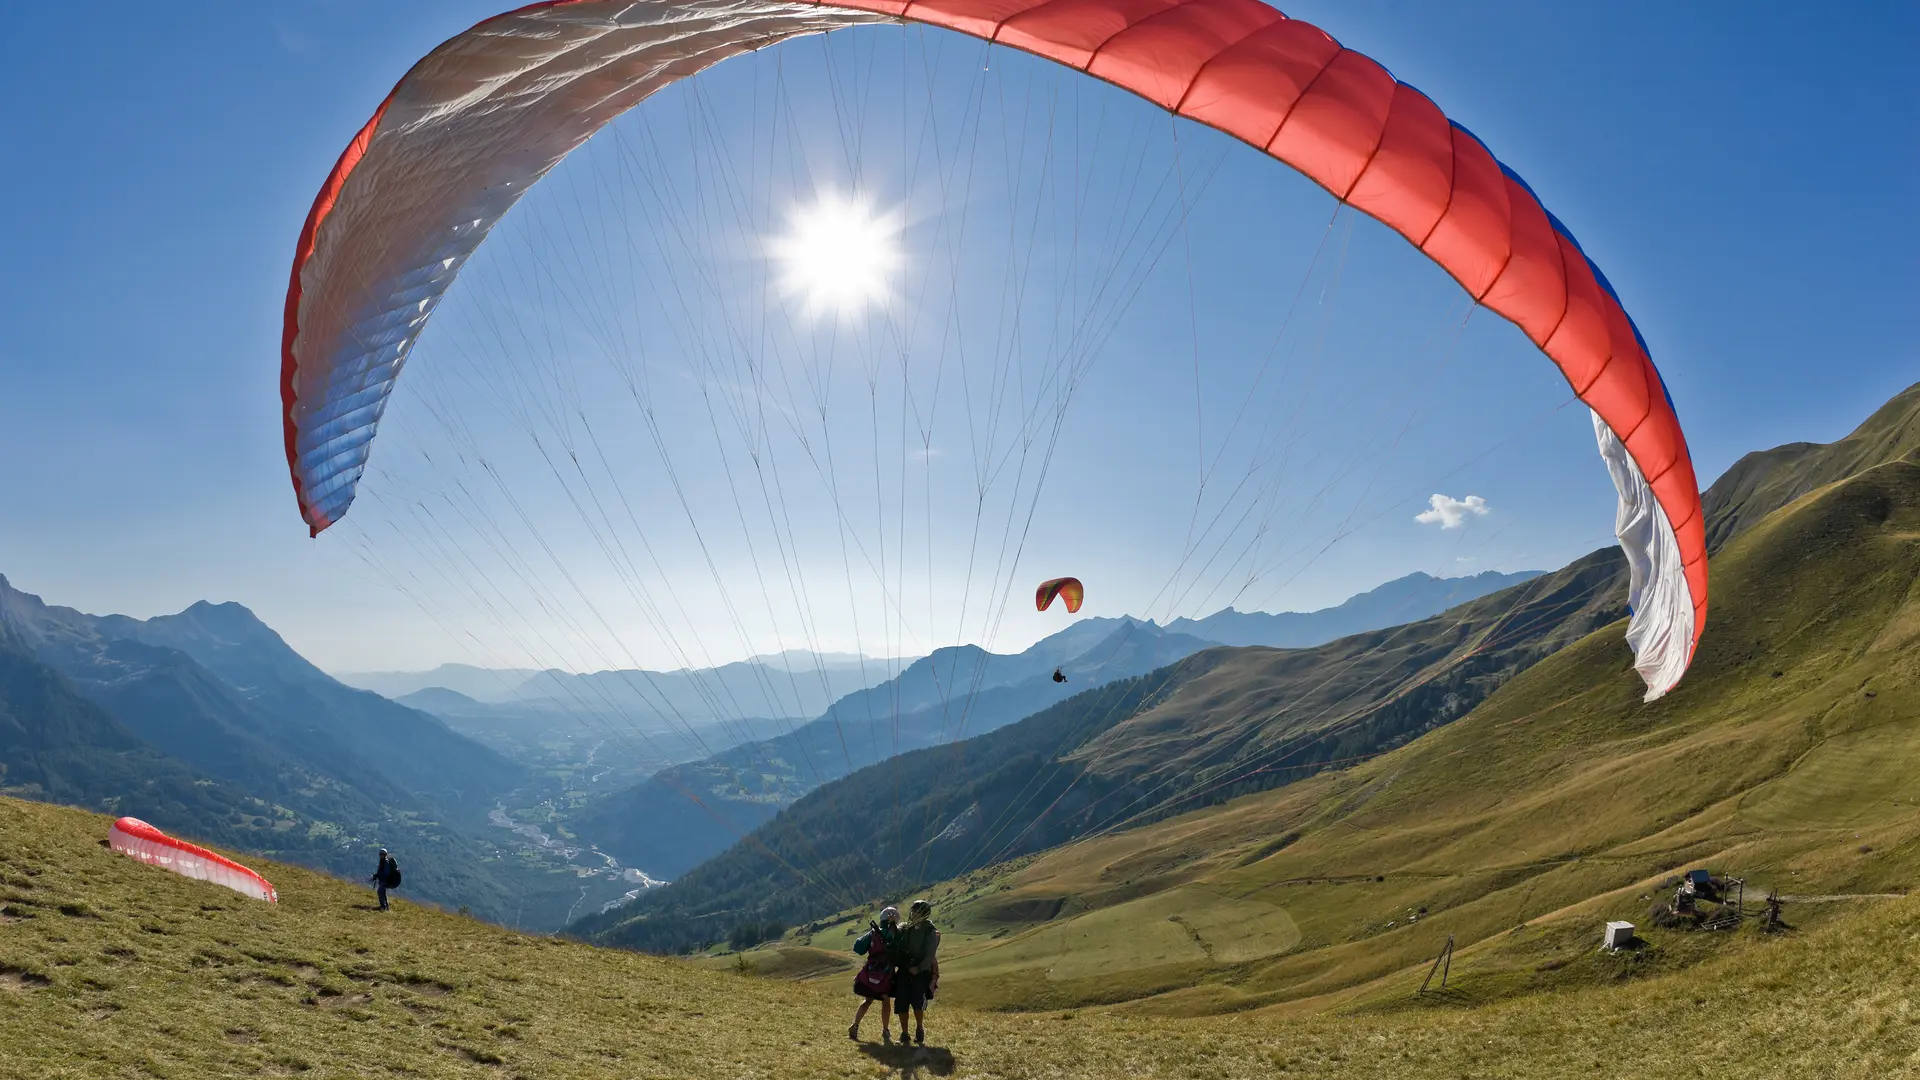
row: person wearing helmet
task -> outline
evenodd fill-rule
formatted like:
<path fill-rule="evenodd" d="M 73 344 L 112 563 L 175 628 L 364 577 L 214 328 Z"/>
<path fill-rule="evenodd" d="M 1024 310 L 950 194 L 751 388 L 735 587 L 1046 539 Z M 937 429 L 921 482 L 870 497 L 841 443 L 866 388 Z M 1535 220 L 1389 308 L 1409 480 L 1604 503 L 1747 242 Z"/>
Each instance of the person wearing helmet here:
<path fill-rule="evenodd" d="M 863 999 L 849 1030 L 849 1037 L 858 1042 L 860 1024 L 874 1001 L 881 1002 L 883 1042 L 891 1043 L 891 1016 L 892 994 L 895 981 L 895 947 L 900 929 L 898 908 L 890 905 L 883 909 L 877 922 L 870 922 L 868 931 L 854 941 L 854 951 L 867 957 L 865 964 L 855 975 L 854 992 Z"/>
<path fill-rule="evenodd" d="M 932 904 L 925 899 L 914 901 L 910 907 L 908 925 L 900 931 L 896 944 L 895 1012 L 902 1024 L 902 1043 L 907 1042 L 907 1016 L 910 1009 L 914 1019 L 914 1043 L 924 1045 L 924 1010 L 937 981 L 939 932 L 931 920 Z"/>

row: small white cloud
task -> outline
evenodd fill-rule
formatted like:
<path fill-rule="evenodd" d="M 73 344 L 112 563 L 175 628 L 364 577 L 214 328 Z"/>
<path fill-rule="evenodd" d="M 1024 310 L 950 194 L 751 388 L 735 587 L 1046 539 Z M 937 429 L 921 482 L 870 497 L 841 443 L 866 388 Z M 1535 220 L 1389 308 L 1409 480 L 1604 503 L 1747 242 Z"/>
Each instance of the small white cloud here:
<path fill-rule="evenodd" d="M 1414 521 L 1423 524 L 1439 524 L 1442 529 L 1453 529 L 1462 526 L 1469 516 L 1485 516 L 1490 512 L 1485 499 L 1476 495 L 1469 495 L 1463 499 L 1456 499 L 1446 495 L 1437 493 L 1430 496 L 1429 503 L 1431 508 L 1416 515 Z"/>

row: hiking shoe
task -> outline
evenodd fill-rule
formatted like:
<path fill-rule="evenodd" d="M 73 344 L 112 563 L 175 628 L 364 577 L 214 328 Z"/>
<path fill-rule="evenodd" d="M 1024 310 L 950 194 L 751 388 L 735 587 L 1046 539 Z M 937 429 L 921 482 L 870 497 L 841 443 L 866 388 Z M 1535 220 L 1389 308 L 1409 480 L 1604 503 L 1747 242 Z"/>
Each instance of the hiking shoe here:
<path fill-rule="evenodd" d="M 859 1041 L 858 1028 L 858 1024 L 850 1026 L 848 1033 L 850 1039 L 857 1042 Z"/>
<path fill-rule="evenodd" d="M 915 1037 L 915 1041 L 916 1045 L 924 1045 L 925 1041 L 923 1030 L 916 1030 Z"/>
<path fill-rule="evenodd" d="M 891 1031 L 889 1027 L 888 1029 L 883 1029 L 883 1044 L 891 1046 L 892 1042 Z"/>

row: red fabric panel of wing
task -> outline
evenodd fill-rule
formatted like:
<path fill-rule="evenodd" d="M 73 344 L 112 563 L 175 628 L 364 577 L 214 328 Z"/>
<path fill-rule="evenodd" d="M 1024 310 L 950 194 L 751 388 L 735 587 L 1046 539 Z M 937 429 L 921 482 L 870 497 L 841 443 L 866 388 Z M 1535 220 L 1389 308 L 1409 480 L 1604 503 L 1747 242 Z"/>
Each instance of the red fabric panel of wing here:
<path fill-rule="evenodd" d="M 1050 0 L 1046 3 L 1005 20 L 995 38 L 997 42 L 1038 54 L 1077 69 L 1084 69 L 1097 51 L 1109 40 L 1131 26 L 1176 5 L 1179 0 Z"/>
<path fill-rule="evenodd" d="M 1566 283 L 1558 237 L 1537 200 L 1524 187 L 1505 177 L 1509 209 L 1509 256 L 1503 268 L 1481 299 L 1481 303 L 1519 325 L 1531 340 L 1542 345 L 1558 327 L 1566 309 Z"/>
<path fill-rule="evenodd" d="M 1512 252 L 1510 211 L 1506 179 L 1497 161 L 1479 140 L 1462 129 L 1449 125 L 1453 160 L 1451 193 L 1444 214 L 1421 243 L 1422 250 L 1448 271 L 1477 299 L 1484 297 L 1505 268 Z"/>
<path fill-rule="evenodd" d="M 1611 341 L 1600 309 L 1612 302 L 1595 279 L 1583 256 L 1570 240 L 1555 231 L 1554 238 L 1560 249 L 1560 262 L 1564 270 L 1565 304 L 1561 319 L 1541 347 L 1559 365 L 1575 392 L 1594 406 L 1623 439 L 1645 415 L 1644 384 L 1639 388 L 1642 400 L 1634 401 L 1630 378 L 1622 384 L 1623 372 L 1617 373 L 1602 392 L 1604 405 L 1587 397 L 1603 379 L 1612 356 Z"/>
<path fill-rule="evenodd" d="M 1178 109 L 1182 115 L 1217 128 L 1257 147 L 1266 147 L 1299 100 L 1341 50 L 1337 42 L 1316 27 L 1294 20 L 1283 20 L 1257 31 L 1237 44 L 1227 47 L 1200 69 Z"/>
<path fill-rule="evenodd" d="M 1422 93 L 1403 83 L 1397 83 L 1381 140 L 1370 162 L 1347 197 L 1349 202 L 1419 244 L 1432 232 L 1449 206 L 1454 162 L 1453 129 L 1438 107 Z"/>
<path fill-rule="evenodd" d="M 918 0 L 908 4 L 904 14 L 910 20 L 948 28 L 980 38 L 992 40 L 1005 20 L 1015 15 L 1042 5 L 1047 0 Z M 886 9 L 868 0 L 859 0 L 853 3 L 838 5 L 866 10 L 881 11 Z"/>
<path fill-rule="evenodd" d="M 1342 50 L 1309 86 L 1265 149 L 1344 200 L 1368 165 L 1380 143 L 1397 85 L 1390 74 L 1376 62 L 1350 50 Z"/>
<path fill-rule="evenodd" d="M 1164 108 L 1179 107 L 1202 68 L 1227 48 L 1248 39 L 1252 34 L 1286 18 L 1280 12 L 1257 0 L 1220 0 L 1210 3 L 1187 3 L 1155 15 L 1113 36 L 1101 47 L 1087 69 L 1093 75 L 1133 90 Z M 1268 129 L 1269 137 L 1277 122 Z"/>

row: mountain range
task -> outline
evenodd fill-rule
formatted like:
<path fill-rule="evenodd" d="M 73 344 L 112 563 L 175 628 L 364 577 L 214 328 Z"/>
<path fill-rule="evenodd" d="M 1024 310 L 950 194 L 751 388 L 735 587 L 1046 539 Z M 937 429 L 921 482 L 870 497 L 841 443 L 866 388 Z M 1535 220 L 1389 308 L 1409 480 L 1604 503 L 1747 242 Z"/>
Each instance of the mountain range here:
<path fill-rule="evenodd" d="M 695 947 L 729 924 L 801 923 L 777 949 L 832 948 L 869 916 L 872 899 L 931 894 L 956 947 L 942 966 L 954 1001 L 998 1008 L 1049 1008 L 1147 998 L 1174 1012 L 1240 1010 L 1307 997 L 1326 1005 L 1411 991 L 1450 935 L 1480 999 L 1592 979 L 1590 955 L 1602 920 L 1642 921 L 1689 867 L 1745 879 L 1750 901 L 1769 887 L 1826 900 L 1898 891 L 1920 866 L 1920 794 L 1904 765 L 1920 744 L 1920 617 L 1920 387 L 1912 388 L 1836 444 L 1788 446 L 1747 456 L 1709 490 L 1715 611 L 1688 678 L 1667 698 L 1645 705 L 1623 642 L 1624 566 L 1612 550 L 1426 621 L 1309 650 L 1211 649 L 1139 680 L 1080 698 L 959 747 L 907 754 L 809 794 L 741 844 L 664 889 L 574 927 L 590 940 L 658 949 Z M 1658 945 L 1651 963 L 1689 963 L 1713 951 L 1711 938 Z"/>
<path fill-rule="evenodd" d="M 1106 683 L 977 739 L 910 753 L 814 791 L 761 830 L 783 852 L 819 852 L 793 868 L 846 902 L 757 947 L 679 963 L 531 937 L 407 904 L 376 915 L 348 882 L 260 861 L 283 895 L 273 909 L 121 858 L 99 844 L 108 818 L 0 798 L 0 992 L 15 1006 L 0 1057 L 46 1074 L 172 1065 L 249 1073 L 404 1059 L 429 1072 L 598 1070 L 620 1059 L 696 1076 L 711 1071 L 716 1047 L 760 1073 L 838 1074 L 850 1059 L 817 1036 L 845 1019 L 845 976 L 875 898 L 930 897 L 945 935 L 936 1048 L 862 1047 L 878 1068 L 1099 1076 L 1117 1061 L 1148 1074 L 1481 1075 L 1492 1061 L 1530 1075 L 1612 1075 L 1625 1060 L 1662 1074 L 1728 1061 L 1755 1075 L 1898 1074 L 1917 1044 L 1900 993 L 1920 909 L 1909 894 L 1920 870 L 1920 663 L 1920 387 L 1839 443 L 1750 454 L 1711 489 L 1714 618 L 1681 686 L 1650 705 L 1625 658 L 1618 559 L 1606 552 L 1433 618 L 1307 650 L 1205 649 L 1142 677 Z M 0 625 L 0 784 L 38 797 L 90 802 L 101 787 L 243 842 L 277 828 L 280 812 L 157 751 L 35 654 L 11 618 Z M 724 856 L 686 877 L 736 900 L 701 921 L 722 929 L 765 913 L 748 865 Z M 1498 684 L 1471 708 L 1442 694 L 1381 725 L 1425 686 L 1387 653 L 1447 675 L 1514 648 L 1447 692 Z M 671 922 L 645 899 L 576 928 L 602 941 L 646 944 L 633 930 Z M 865 828 L 866 847 L 809 827 L 828 798 Z M 1668 903 L 1688 870 L 1708 870 L 1713 896 L 1682 917 Z M 1084 823 L 1015 858 L 1008 840 L 1061 816 Z M 1156 807 L 1125 808 L 1152 788 L 1104 785 L 1131 772 L 1177 788 Z M 985 845 L 1010 855 L 939 881 L 956 852 Z M 637 986 L 644 1001 L 679 1003 L 673 1022 L 630 1024 Z M 908 895 L 890 878 L 902 853 L 932 865 Z M 889 768 L 941 798 L 878 795 Z M 1634 923 L 1631 948 L 1596 949 L 1603 923 Z M 1316 758 L 1350 735 L 1369 745 L 1361 754 Z M 1297 763 L 1302 777 L 1261 790 L 1260 777 Z M 1208 747 L 1251 767 L 1214 769 Z M 1577 605 L 1597 630 L 1555 617 Z M 888 866 L 857 880 L 869 850 Z"/>
<path fill-rule="evenodd" d="M 1486 571 L 1475 575 L 1441 579 L 1421 572 L 1412 573 L 1355 596 L 1337 606 L 1306 613 L 1239 612 L 1230 607 L 1201 619 L 1174 619 L 1166 629 L 1226 645 L 1308 648 L 1350 635 L 1414 622 L 1539 576 L 1541 571 L 1502 572 Z"/>
<path fill-rule="evenodd" d="M 819 718 L 772 738 L 744 742 L 722 752 L 664 770 L 630 791 L 606 797 L 571 820 L 569 827 L 601 849 L 661 877 L 676 877 L 722 851 L 808 791 L 868 765 L 916 749 L 951 743 L 1019 721 L 1087 689 L 1143 674 L 1219 643 L 1188 631 L 1210 625 L 1238 639 L 1324 642 L 1356 628 L 1381 629 L 1411 611 L 1425 616 L 1538 575 L 1528 572 L 1447 579 L 1411 574 L 1320 612 L 1272 614 L 1223 611 L 1205 620 L 1178 620 L 1166 627 L 1128 617 L 1081 619 L 1016 654 L 996 654 L 972 645 L 944 648 L 911 663 L 894 678 L 836 700 Z M 1067 681 L 1054 682 L 1056 668 Z"/>
<path fill-rule="evenodd" d="M 741 918 L 790 924 L 819 917 L 863 896 L 883 894 L 1026 855 L 1104 828 L 1133 824 L 1292 781 L 1330 763 L 1398 745 L 1469 711 L 1512 674 L 1623 613 L 1625 561 L 1610 549 L 1426 620 L 1340 639 L 1311 649 L 1224 648 L 1142 623 L 1118 628 L 1089 654 L 1099 656 L 1122 634 L 1165 644 L 1080 685 L 1092 688 L 1057 695 L 1052 705 L 962 742 L 909 751 L 811 791 L 741 841 L 631 905 L 581 921 L 573 930 L 599 941 L 668 952 L 711 942 L 715 919 Z M 685 795 L 650 785 L 657 814 L 668 814 Z M 633 806 L 617 796 L 608 805 Z"/>
<path fill-rule="evenodd" d="M 705 668 L 671 670 L 621 669 L 579 674 L 550 669 L 494 669 L 449 663 L 424 672 L 390 671 L 340 674 L 339 681 L 397 699 L 432 689 L 448 689 L 480 703 L 568 711 L 580 710 L 583 703 L 653 720 L 673 720 L 703 727 L 743 716 L 810 718 L 821 714 L 833 701 L 894 676 L 914 658 L 884 659 L 849 653 L 819 653 L 796 649 Z"/>
<path fill-rule="evenodd" d="M 426 685 L 399 703 L 330 678 L 240 604 L 198 603 L 179 613 L 147 619 L 85 613 L 47 603 L 0 580 L 0 790 L 145 816 L 164 828 L 355 876 L 376 841 L 408 849 L 410 892 L 509 921 L 550 918 L 582 899 L 561 865 L 532 871 L 501 855 L 500 798 L 537 787 L 535 769 L 560 776 L 583 797 L 622 781 L 631 784 L 675 760 L 706 757 L 688 773 L 716 793 L 714 802 L 750 826 L 818 783 L 892 753 L 1003 725 L 1088 680 L 1141 672 L 1207 644 L 1130 620 L 1086 620 L 1014 657 L 965 647 L 913 662 L 881 687 L 866 687 L 887 663 L 849 655 L 788 653 L 705 672 L 668 672 L 665 682 L 708 688 L 764 681 L 767 672 L 805 664 L 854 685 L 812 722 L 748 719 L 687 731 L 663 725 L 650 736 L 666 758 L 619 762 L 618 748 L 592 743 L 558 701 L 568 683 L 628 682 L 633 672 L 575 676 L 529 670 L 508 695 L 500 673 L 449 665 L 430 674 L 467 685 L 491 683 L 505 702 L 482 702 L 445 687 Z M 682 795 L 650 809 L 661 782 L 588 805 L 584 830 L 558 820 L 563 836 L 604 834 L 615 849 L 681 870 L 724 848 L 738 833 L 708 818 L 676 833 L 670 826 L 688 804 Z M 683 856 L 652 843 L 622 843 L 640 832 L 621 811 L 645 814 L 686 840 Z M 1049 677 L 1061 665 L 1076 682 L 1061 689 Z"/>
<path fill-rule="evenodd" d="M 1468 714 L 1388 753 L 1209 809 L 1081 838 L 1024 861 L 930 887 L 957 948 L 943 965 L 943 992 L 955 1003 L 1024 1010 L 1127 1000 L 1159 1013 L 1399 1009 L 1430 1002 L 1450 1013 L 1508 998 L 1562 996 L 1722 959 L 1755 970 L 1792 939 L 1910 891 L 1920 876 L 1920 661 L 1920 387 L 1914 387 L 1835 444 L 1790 446 L 1745 456 L 1709 490 L 1713 616 L 1681 685 L 1651 704 L 1627 663 L 1621 623 L 1604 626 L 1519 673 Z M 1699 869 L 1715 882 L 1690 914 L 1674 911 L 1682 875 Z M 1615 953 L 1595 949 L 1606 921 L 1632 922 L 1639 943 Z M 1421 1000 L 1422 978 L 1450 943 L 1448 989 Z M 818 927 L 816 942 L 846 941 L 837 925 Z M 1205 724 L 1206 700 L 1189 694 L 1187 708 Z"/>
<path fill-rule="evenodd" d="M 340 684 L 310 664 L 241 605 L 199 603 L 177 614 L 142 620 L 117 615 L 95 616 L 48 604 L 0 579 L 0 646 L 8 676 L 0 706 L 13 720 L 14 741 L 0 750 L 5 789 L 141 816 L 160 826 L 361 877 L 373 848 L 384 844 L 412 852 L 408 881 L 420 896 L 509 918 L 521 902 L 489 861 L 497 857 L 483 830 L 495 796 L 529 781 L 524 768 L 456 733 L 433 716 Z"/>
<path fill-rule="evenodd" d="M 826 711 L 834 701 L 896 675 L 910 660 L 884 660 L 853 654 L 788 651 L 710 668 L 668 671 L 628 669 L 576 674 L 556 670 L 494 669 L 447 663 L 431 670 L 348 673 L 341 680 L 435 715 L 455 730 L 533 769 L 571 768 L 591 754 L 598 767 L 590 771 L 594 793 L 633 784 L 670 765 L 714 756 L 736 745 L 773 737 Z"/>

